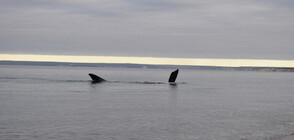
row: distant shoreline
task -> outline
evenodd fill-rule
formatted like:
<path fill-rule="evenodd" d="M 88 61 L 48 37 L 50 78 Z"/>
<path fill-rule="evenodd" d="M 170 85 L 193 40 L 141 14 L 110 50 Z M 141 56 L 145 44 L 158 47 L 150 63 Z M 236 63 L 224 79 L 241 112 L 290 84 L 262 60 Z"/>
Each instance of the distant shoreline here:
<path fill-rule="evenodd" d="M 239 71 L 263 71 L 284 72 L 294 72 L 294 68 L 282 67 L 230 67 L 210 66 L 196 66 L 176 65 L 160 65 L 140 64 L 135 64 L 127 63 L 123 64 L 115 63 L 81 63 L 61 62 L 48 62 L 28 61 L 0 61 L 0 65 L 12 65 L 33 66 L 55 66 L 76 67 L 97 67 L 118 68 L 142 68 L 163 69 L 176 68 L 185 69 L 206 70 L 218 70 Z"/>

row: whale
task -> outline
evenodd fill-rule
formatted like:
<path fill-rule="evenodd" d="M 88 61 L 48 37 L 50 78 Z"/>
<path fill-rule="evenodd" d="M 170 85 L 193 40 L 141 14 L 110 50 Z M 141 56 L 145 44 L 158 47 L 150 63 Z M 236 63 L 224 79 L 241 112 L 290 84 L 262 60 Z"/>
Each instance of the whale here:
<path fill-rule="evenodd" d="M 92 83 L 99 83 L 107 81 L 106 80 L 94 74 L 91 73 L 87 74 L 91 77 L 92 81 Z"/>
<path fill-rule="evenodd" d="M 179 70 L 178 69 L 174 71 L 170 74 L 170 76 L 168 82 L 171 82 L 169 83 L 173 82 L 174 83 L 176 81 Z"/>
<path fill-rule="evenodd" d="M 92 81 L 92 83 L 99 83 L 106 82 L 108 81 L 92 73 L 87 74 L 91 77 Z M 170 76 L 168 80 L 169 83 L 171 84 L 175 84 L 175 82 L 177 78 L 179 71 L 179 69 L 174 70 L 176 71 L 171 72 Z"/>

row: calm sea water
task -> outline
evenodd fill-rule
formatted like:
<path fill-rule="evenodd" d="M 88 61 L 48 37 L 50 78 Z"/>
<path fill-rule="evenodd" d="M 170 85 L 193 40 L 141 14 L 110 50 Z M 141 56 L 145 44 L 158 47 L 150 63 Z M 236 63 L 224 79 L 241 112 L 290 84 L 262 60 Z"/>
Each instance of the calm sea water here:
<path fill-rule="evenodd" d="M 279 139 L 294 132 L 294 73 L 272 72 L 209 71 L 189 70 L 180 70 L 176 87 L 165 83 L 173 69 L 147 69 L 101 68 L 57 67 L 11 66 L 0 66 L 0 140 L 46 140 L 51 139 L 68 140 L 170 140 L 262 140 Z M 97 84 L 91 84 L 88 74 L 92 72 L 112 82 Z"/>

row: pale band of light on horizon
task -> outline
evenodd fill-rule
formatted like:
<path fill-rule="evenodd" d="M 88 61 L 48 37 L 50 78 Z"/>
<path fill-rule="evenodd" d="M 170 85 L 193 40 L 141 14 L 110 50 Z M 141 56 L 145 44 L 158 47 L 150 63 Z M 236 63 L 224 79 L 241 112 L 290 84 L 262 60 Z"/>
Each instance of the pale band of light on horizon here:
<path fill-rule="evenodd" d="M 122 64 L 126 63 L 137 64 L 165 65 L 180 65 L 203 66 L 212 66 L 233 67 L 294 67 L 294 60 L 272 60 L 250 59 L 209 59 L 187 58 L 170 58 L 148 57 L 129 57 L 107 56 L 83 56 L 61 55 L 44 55 L 22 54 L 0 54 L 0 61 L 26 61 L 49 62 L 59 62 L 82 63 L 118 63 Z"/>

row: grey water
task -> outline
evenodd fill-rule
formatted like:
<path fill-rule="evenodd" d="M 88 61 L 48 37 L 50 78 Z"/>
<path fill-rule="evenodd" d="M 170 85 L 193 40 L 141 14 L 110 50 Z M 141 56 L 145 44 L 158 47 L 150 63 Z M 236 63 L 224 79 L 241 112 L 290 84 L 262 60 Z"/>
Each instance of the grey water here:
<path fill-rule="evenodd" d="M 170 73 L 174 69 L 146 69 L 124 68 L 99 68 L 81 67 L 9 66 L 1 65 L 0 70 L 0 140 L 46 140 L 51 139 L 68 140 L 176 140 L 277 140 L 294 133 L 294 73 L 276 72 L 229 71 L 180 70 L 177 81 L 178 85 L 170 85 L 166 83 Z M 112 82 L 107 82 L 99 84 L 92 84 L 87 73 L 94 73 Z"/>

